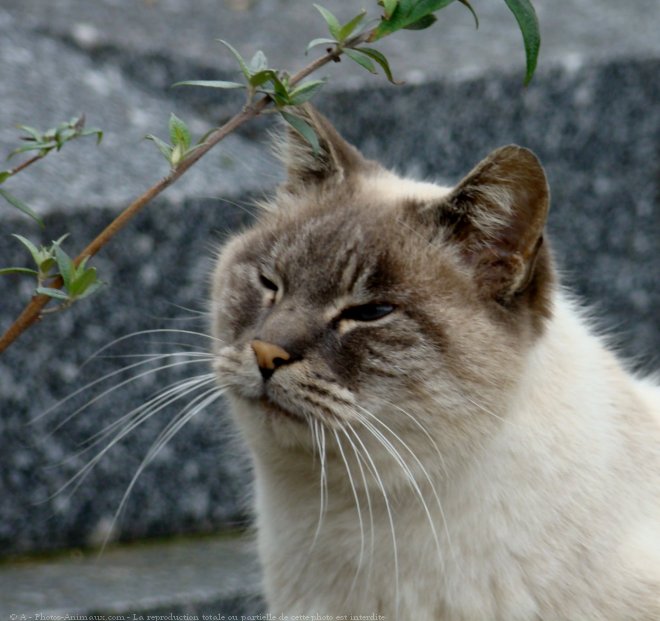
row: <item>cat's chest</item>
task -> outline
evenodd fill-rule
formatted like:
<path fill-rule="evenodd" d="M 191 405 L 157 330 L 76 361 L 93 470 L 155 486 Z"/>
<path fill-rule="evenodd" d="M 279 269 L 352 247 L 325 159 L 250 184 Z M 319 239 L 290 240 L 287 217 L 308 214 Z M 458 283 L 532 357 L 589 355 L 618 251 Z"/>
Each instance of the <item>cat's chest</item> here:
<path fill-rule="evenodd" d="M 453 523 L 451 503 L 443 507 L 426 486 L 418 490 L 401 490 L 391 495 L 380 490 L 359 490 L 344 497 L 340 490 L 330 488 L 323 507 L 313 491 L 307 496 L 288 497 L 288 503 L 281 503 L 277 515 L 266 501 L 258 508 L 261 558 L 264 564 L 269 599 L 278 611 L 325 611 L 337 615 L 337 610 L 384 615 L 388 618 L 421 620 L 499 618 L 505 610 L 512 620 L 522 609 L 529 619 L 535 605 L 507 547 L 506 536 L 498 539 L 492 524 L 485 523 L 468 533 Z"/>

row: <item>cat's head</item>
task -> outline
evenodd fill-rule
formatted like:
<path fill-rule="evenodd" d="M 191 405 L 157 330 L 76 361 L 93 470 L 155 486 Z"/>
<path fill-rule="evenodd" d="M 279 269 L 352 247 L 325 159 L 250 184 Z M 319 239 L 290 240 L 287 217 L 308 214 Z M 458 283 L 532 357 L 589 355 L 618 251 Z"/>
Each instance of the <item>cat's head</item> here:
<path fill-rule="evenodd" d="M 321 425 L 332 431 L 347 424 L 358 430 L 383 423 L 398 433 L 460 435 L 480 426 L 479 420 L 497 413 L 520 377 L 523 356 L 542 332 L 551 311 L 552 266 L 543 235 L 549 198 L 545 175 L 537 158 L 527 149 L 508 145 L 493 152 L 453 188 L 401 179 L 365 157 L 344 141 L 326 119 L 308 106 L 298 111 L 316 131 L 320 146 L 317 154 L 301 136 L 291 130 L 283 149 L 288 178 L 251 229 L 234 237 L 221 252 L 216 268 L 212 298 L 213 329 L 218 341 L 215 366 L 220 384 L 227 387 L 249 432 L 282 446 L 304 446 Z"/>

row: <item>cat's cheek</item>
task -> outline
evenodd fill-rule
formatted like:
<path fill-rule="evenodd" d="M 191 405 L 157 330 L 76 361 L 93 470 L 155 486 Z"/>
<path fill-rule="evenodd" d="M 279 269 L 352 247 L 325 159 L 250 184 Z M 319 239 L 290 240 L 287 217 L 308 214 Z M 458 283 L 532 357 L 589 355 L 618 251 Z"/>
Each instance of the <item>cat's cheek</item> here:
<path fill-rule="evenodd" d="M 235 347 L 230 346 L 220 349 L 212 364 L 219 386 L 248 399 L 257 399 L 263 395 L 263 381 L 254 360 Z"/>

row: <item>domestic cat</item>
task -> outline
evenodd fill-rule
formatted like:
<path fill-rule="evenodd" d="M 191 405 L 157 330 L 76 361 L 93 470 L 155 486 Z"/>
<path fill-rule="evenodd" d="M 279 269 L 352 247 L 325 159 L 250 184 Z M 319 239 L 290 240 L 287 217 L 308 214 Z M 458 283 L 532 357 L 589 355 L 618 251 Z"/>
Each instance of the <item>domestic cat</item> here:
<path fill-rule="evenodd" d="M 282 148 L 288 176 L 253 227 L 230 240 L 219 255 L 213 279 L 212 308 L 215 371 L 220 385 L 227 388 L 234 419 L 249 447 L 254 465 L 256 523 L 268 611 L 290 615 L 354 615 L 400 621 L 537 620 L 660 620 L 660 391 L 651 380 L 634 378 L 590 330 L 576 305 L 558 284 L 550 248 L 543 234 L 550 198 L 545 174 L 535 154 L 514 145 L 493 152 L 452 189 L 401 178 L 362 156 L 311 106 L 297 111 L 316 130 L 319 151 L 291 130 Z"/>

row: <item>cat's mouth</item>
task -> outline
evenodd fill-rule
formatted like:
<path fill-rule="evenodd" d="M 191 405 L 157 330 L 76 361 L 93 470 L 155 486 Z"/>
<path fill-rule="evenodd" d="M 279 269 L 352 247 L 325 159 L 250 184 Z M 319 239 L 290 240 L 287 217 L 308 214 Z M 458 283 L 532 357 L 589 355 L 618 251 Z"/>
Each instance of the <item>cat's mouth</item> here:
<path fill-rule="evenodd" d="M 259 403 L 269 416 L 278 417 L 284 417 L 299 423 L 306 423 L 305 418 L 299 414 L 286 409 L 275 403 L 265 395 L 264 395 L 257 399 Z"/>

